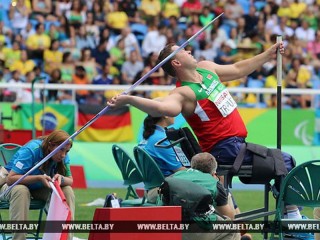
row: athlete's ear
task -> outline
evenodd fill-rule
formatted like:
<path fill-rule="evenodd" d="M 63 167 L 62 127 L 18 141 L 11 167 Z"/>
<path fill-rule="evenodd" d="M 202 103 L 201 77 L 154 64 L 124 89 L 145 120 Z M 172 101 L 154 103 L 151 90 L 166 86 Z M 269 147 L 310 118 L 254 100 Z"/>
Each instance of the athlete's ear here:
<path fill-rule="evenodd" d="M 172 66 L 176 66 L 180 65 L 180 63 L 177 59 L 173 59 L 171 62 Z"/>

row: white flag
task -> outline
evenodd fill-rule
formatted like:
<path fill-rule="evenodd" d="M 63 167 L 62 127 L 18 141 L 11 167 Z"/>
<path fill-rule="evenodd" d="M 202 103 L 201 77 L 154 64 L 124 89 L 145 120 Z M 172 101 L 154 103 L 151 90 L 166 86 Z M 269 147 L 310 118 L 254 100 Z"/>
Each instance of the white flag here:
<path fill-rule="evenodd" d="M 53 182 L 55 183 L 49 182 L 52 189 L 52 193 L 50 202 L 49 209 L 47 216 L 47 221 L 45 229 L 49 228 L 51 226 L 52 229 L 52 223 L 50 226 L 50 221 L 58 221 L 63 222 L 70 221 L 71 219 L 71 212 L 69 207 L 66 202 L 66 199 L 59 185 L 58 181 Z M 50 233 L 45 231 L 45 232 L 43 236 L 43 240 L 66 240 L 67 238 L 68 233 L 66 232 L 58 232 Z"/>

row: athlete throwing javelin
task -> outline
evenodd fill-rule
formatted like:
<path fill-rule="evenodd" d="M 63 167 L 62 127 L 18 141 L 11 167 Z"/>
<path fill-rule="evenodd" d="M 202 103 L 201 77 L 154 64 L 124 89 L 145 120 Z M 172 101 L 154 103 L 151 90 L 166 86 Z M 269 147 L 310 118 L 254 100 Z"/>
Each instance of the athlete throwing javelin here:
<path fill-rule="evenodd" d="M 198 61 L 192 56 L 190 51 L 182 50 L 162 65 L 165 72 L 177 79 L 177 87 L 171 91 L 169 95 L 160 100 L 154 100 L 128 95 L 117 95 L 107 102 L 109 107 L 114 108 L 129 104 L 155 117 L 164 116 L 176 117 L 181 112 L 193 130 L 198 139 L 200 146 L 204 152 L 209 152 L 214 155 L 219 164 L 225 164 L 232 165 L 239 152 L 241 146 L 247 136 L 247 129 L 237 109 L 237 104 L 222 82 L 234 80 L 248 75 L 260 67 L 265 63 L 276 59 L 276 54 L 278 50 L 282 55 L 285 50 L 282 42 L 275 44 L 263 52 L 251 58 L 228 65 L 220 65 L 210 61 Z M 159 63 L 179 47 L 173 44 L 169 44 L 160 52 L 158 59 Z M 287 171 L 291 170 L 295 165 L 293 158 L 288 153 L 282 153 Z M 299 210 L 295 207 L 288 207 L 292 218 L 301 218 Z M 247 153 L 244 159 L 244 164 L 252 164 L 252 154 Z"/>

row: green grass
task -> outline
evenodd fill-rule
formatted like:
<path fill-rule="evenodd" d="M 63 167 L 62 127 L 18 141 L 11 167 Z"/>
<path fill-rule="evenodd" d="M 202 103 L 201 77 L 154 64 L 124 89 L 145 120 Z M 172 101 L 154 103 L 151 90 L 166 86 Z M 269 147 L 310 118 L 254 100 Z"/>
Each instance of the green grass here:
<path fill-rule="evenodd" d="M 84 206 L 82 205 L 88 203 L 98 198 L 105 198 L 106 195 L 112 193 L 117 193 L 117 197 L 124 198 L 127 189 L 111 189 L 89 188 L 87 189 L 75 189 L 76 201 L 76 205 L 75 220 L 92 220 L 96 206 Z M 242 212 L 261 207 L 263 206 L 263 191 L 233 191 L 233 194 L 236 200 L 239 207 Z M 37 211 L 30 211 L 29 220 L 36 220 L 38 215 Z M 312 219 L 312 209 L 305 208 L 302 213 Z M 88 233 L 76 233 L 75 236 L 79 238 L 86 239 L 88 238 Z M 270 195 L 270 209 L 275 209 L 275 202 L 274 198 Z M 3 211 L 2 209 L 1 213 L 4 220 L 8 219 L 8 211 Z M 255 239 L 262 239 L 261 234 L 252 234 Z M 271 216 L 270 219 L 272 220 L 275 216 Z"/>

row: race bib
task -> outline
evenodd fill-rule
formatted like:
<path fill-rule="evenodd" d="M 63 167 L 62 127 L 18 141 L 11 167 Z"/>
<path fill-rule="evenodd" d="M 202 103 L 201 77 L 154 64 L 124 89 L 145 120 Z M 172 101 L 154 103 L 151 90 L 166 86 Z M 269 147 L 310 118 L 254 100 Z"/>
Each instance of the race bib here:
<path fill-rule="evenodd" d="M 222 115 L 224 117 L 225 117 L 232 113 L 235 108 L 236 110 L 237 104 L 227 89 L 226 88 L 216 94 L 215 98 L 212 99 L 213 94 L 212 94 L 207 98 L 214 103 Z"/>

